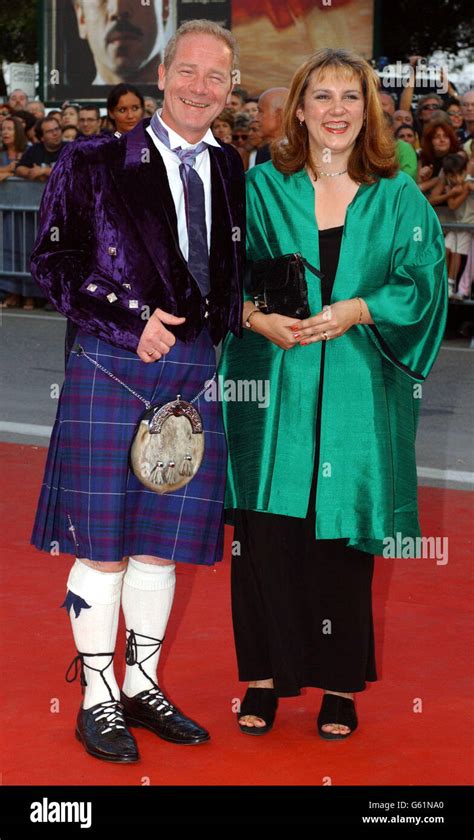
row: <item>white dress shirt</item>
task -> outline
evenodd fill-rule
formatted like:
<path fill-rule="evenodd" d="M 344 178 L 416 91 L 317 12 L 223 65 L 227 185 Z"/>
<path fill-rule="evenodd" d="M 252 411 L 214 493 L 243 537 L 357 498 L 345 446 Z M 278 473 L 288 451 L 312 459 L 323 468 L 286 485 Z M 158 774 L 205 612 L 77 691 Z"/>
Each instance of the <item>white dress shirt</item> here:
<path fill-rule="evenodd" d="M 197 143 L 190 143 L 178 134 L 161 119 L 161 108 L 157 113 L 161 122 L 168 132 L 171 150 L 156 136 L 150 125 L 146 129 L 163 159 L 175 207 L 177 219 L 179 244 L 184 258 L 188 261 L 188 235 L 186 222 L 184 194 L 183 186 L 179 172 L 180 160 L 171 149 L 178 147 L 187 148 L 195 147 Z M 211 174 L 209 153 L 207 149 L 197 155 L 194 167 L 204 184 L 205 211 L 207 232 L 208 252 L 210 250 L 212 215 L 211 196 Z M 219 147 L 220 145 L 209 128 L 201 140 L 207 143 Z"/>

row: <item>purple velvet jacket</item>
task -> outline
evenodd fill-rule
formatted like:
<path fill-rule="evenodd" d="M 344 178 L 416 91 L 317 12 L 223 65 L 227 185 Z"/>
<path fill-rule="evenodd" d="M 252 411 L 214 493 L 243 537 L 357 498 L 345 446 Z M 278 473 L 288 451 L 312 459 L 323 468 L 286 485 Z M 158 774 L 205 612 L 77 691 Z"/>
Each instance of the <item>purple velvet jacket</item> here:
<path fill-rule="evenodd" d="M 112 135 L 74 141 L 64 149 L 44 192 L 40 209 L 40 227 L 31 258 L 31 274 L 55 307 L 77 326 L 119 347 L 135 352 L 148 317 L 158 307 L 187 319 L 182 325 L 166 327 L 184 342 L 192 342 L 201 330 L 204 318 L 208 318 L 211 337 L 215 345 L 230 331 L 241 337 L 242 289 L 245 248 L 245 177 L 240 156 L 231 146 L 209 147 L 212 188 L 212 217 L 210 263 L 211 292 L 204 300 L 179 247 L 175 208 L 162 158 L 145 129 L 151 120 L 145 118 L 130 132 L 118 138 Z"/>

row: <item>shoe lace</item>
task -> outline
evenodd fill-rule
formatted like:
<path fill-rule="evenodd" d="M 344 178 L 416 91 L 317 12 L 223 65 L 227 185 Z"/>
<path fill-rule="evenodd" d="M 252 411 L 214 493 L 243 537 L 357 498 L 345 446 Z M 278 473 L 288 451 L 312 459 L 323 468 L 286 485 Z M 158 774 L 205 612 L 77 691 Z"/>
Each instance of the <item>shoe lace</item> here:
<path fill-rule="evenodd" d="M 84 696 L 84 688 L 88 685 L 85 677 L 84 668 L 88 668 L 99 673 L 106 686 L 110 696 L 111 702 L 115 700 L 111 687 L 105 677 L 103 672 L 112 664 L 115 652 L 97 653 L 92 653 L 78 652 L 78 654 L 71 662 L 66 672 L 65 678 L 67 682 L 71 682 L 75 681 L 80 670 L 80 682 L 82 689 L 82 693 Z M 110 661 L 102 668 L 95 668 L 84 661 L 84 657 L 94 657 L 96 656 L 110 656 Z M 68 676 L 74 667 L 74 671 L 71 677 Z"/>
<path fill-rule="evenodd" d="M 118 701 L 105 701 L 99 704 L 98 708 L 93 710 L 92 714 L 97 721 L 105 718 L 108 724 L 107 728 L 102 730 L 102 734 L 115 730 L 121 729 L 125 730 L 126 728 L 121 703 Z"/>
<path fill-rule="evenodd" d="M 141 699 L 157 710 L 167 709 L 163 712 L 164 716 L 173 714 L 177 709 L 165 696 L 155 681 L 146 672 L 141 665 L 153 656 L 163 643 L 164 639 L 160 639 L 135 632 L 133 629 L 127 629 L 128 636 L 127 640 L 125 657 L 127 665 L 137 665 L 141 672 L 153 686 Z M 148 655 L 139 661 L 138 658 L 138 647 L 150 647 L 154 649 Z M 137 635 L 141 638 L 151 640 L 150 642 L 137 643 Z"/>
<path fill-rule="evenodd" d="M 164 716 L 172 714 L 178 709 L 167 699 L 159 687 L 157 686 L 149 690 L 146 694 L 142 695 L 141 699 L 157 710 L 166 709 L 163 714 Z"/>

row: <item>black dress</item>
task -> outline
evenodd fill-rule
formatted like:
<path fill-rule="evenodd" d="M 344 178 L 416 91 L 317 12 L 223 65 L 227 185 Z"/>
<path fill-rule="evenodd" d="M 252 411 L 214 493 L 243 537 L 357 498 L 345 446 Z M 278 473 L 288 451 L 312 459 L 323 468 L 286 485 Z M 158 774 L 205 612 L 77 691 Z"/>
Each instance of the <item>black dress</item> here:
<path fill-rule="evenodd" d="M 347 539 L 315 540 L 315 499 L 318 469 L 322 386 L 324 371 L 325 345 L 323 340 L 316 434 L 315 466 L 306 519 L 246 510 L 234 510 L 234 540 L 240 541 L 240 554 L 233 556 L 231 569 L 233 626 L 240 681 L 249 681 L 273 678 L 277 696 L 299 696 L 301 688 L 312 686 L 332 691 L 356 692 L 365 690 L 365 681 L 377 681 L 375 658 L 371 588 L 374 564 L 373 555 L 347 546 Z M 321 270 L 325 276 L 322 282 L 322 303 L 329 303 L 338 262 L 343 226 L 319 231 Z"/>

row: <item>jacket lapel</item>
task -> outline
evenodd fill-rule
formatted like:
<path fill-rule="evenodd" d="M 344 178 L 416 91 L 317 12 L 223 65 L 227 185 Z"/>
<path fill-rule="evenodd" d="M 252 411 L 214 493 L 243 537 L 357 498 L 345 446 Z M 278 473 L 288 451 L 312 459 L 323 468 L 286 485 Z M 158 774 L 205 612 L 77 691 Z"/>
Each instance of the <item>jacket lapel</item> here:
<path fill-rule="evenodd" d="M 161 276 L 166 277 L 169 264 L 166 252 L 171 249 L 187 272 L 188 267 L 179 245 L 176 212 L 164 163 L 150 136 L 145 130 L 151 120 L 147 119 L 140 122 L 133 130 L 122 137 L 114 147 L 110 170 L 116 187 L 127 210 L 149 254 Z M 212 276 L 212 267 L 218 265 L 220 252 L 225 249 L 225 241 L 231 242 L 232 219 L 229 198 L 229 176 L 226 158 L 222 149 L 210 146 L 212 214 L 210 266 Z M 222 236 L 224 230 L 229 235 Z"/>
<path fill-rule="evenodd" d="M 150 120 L 144 120 L 122 138 L 115 147 L 115 156 L 110 169 L 115 185 L 130 216 L 154 264 L 162 276 L 166 277 L 169 264 L 167 254 L 171 248 L 187 270 L 187 264 L 179 247 L 176 213 L 164 162 L 145 129 Z"/>

